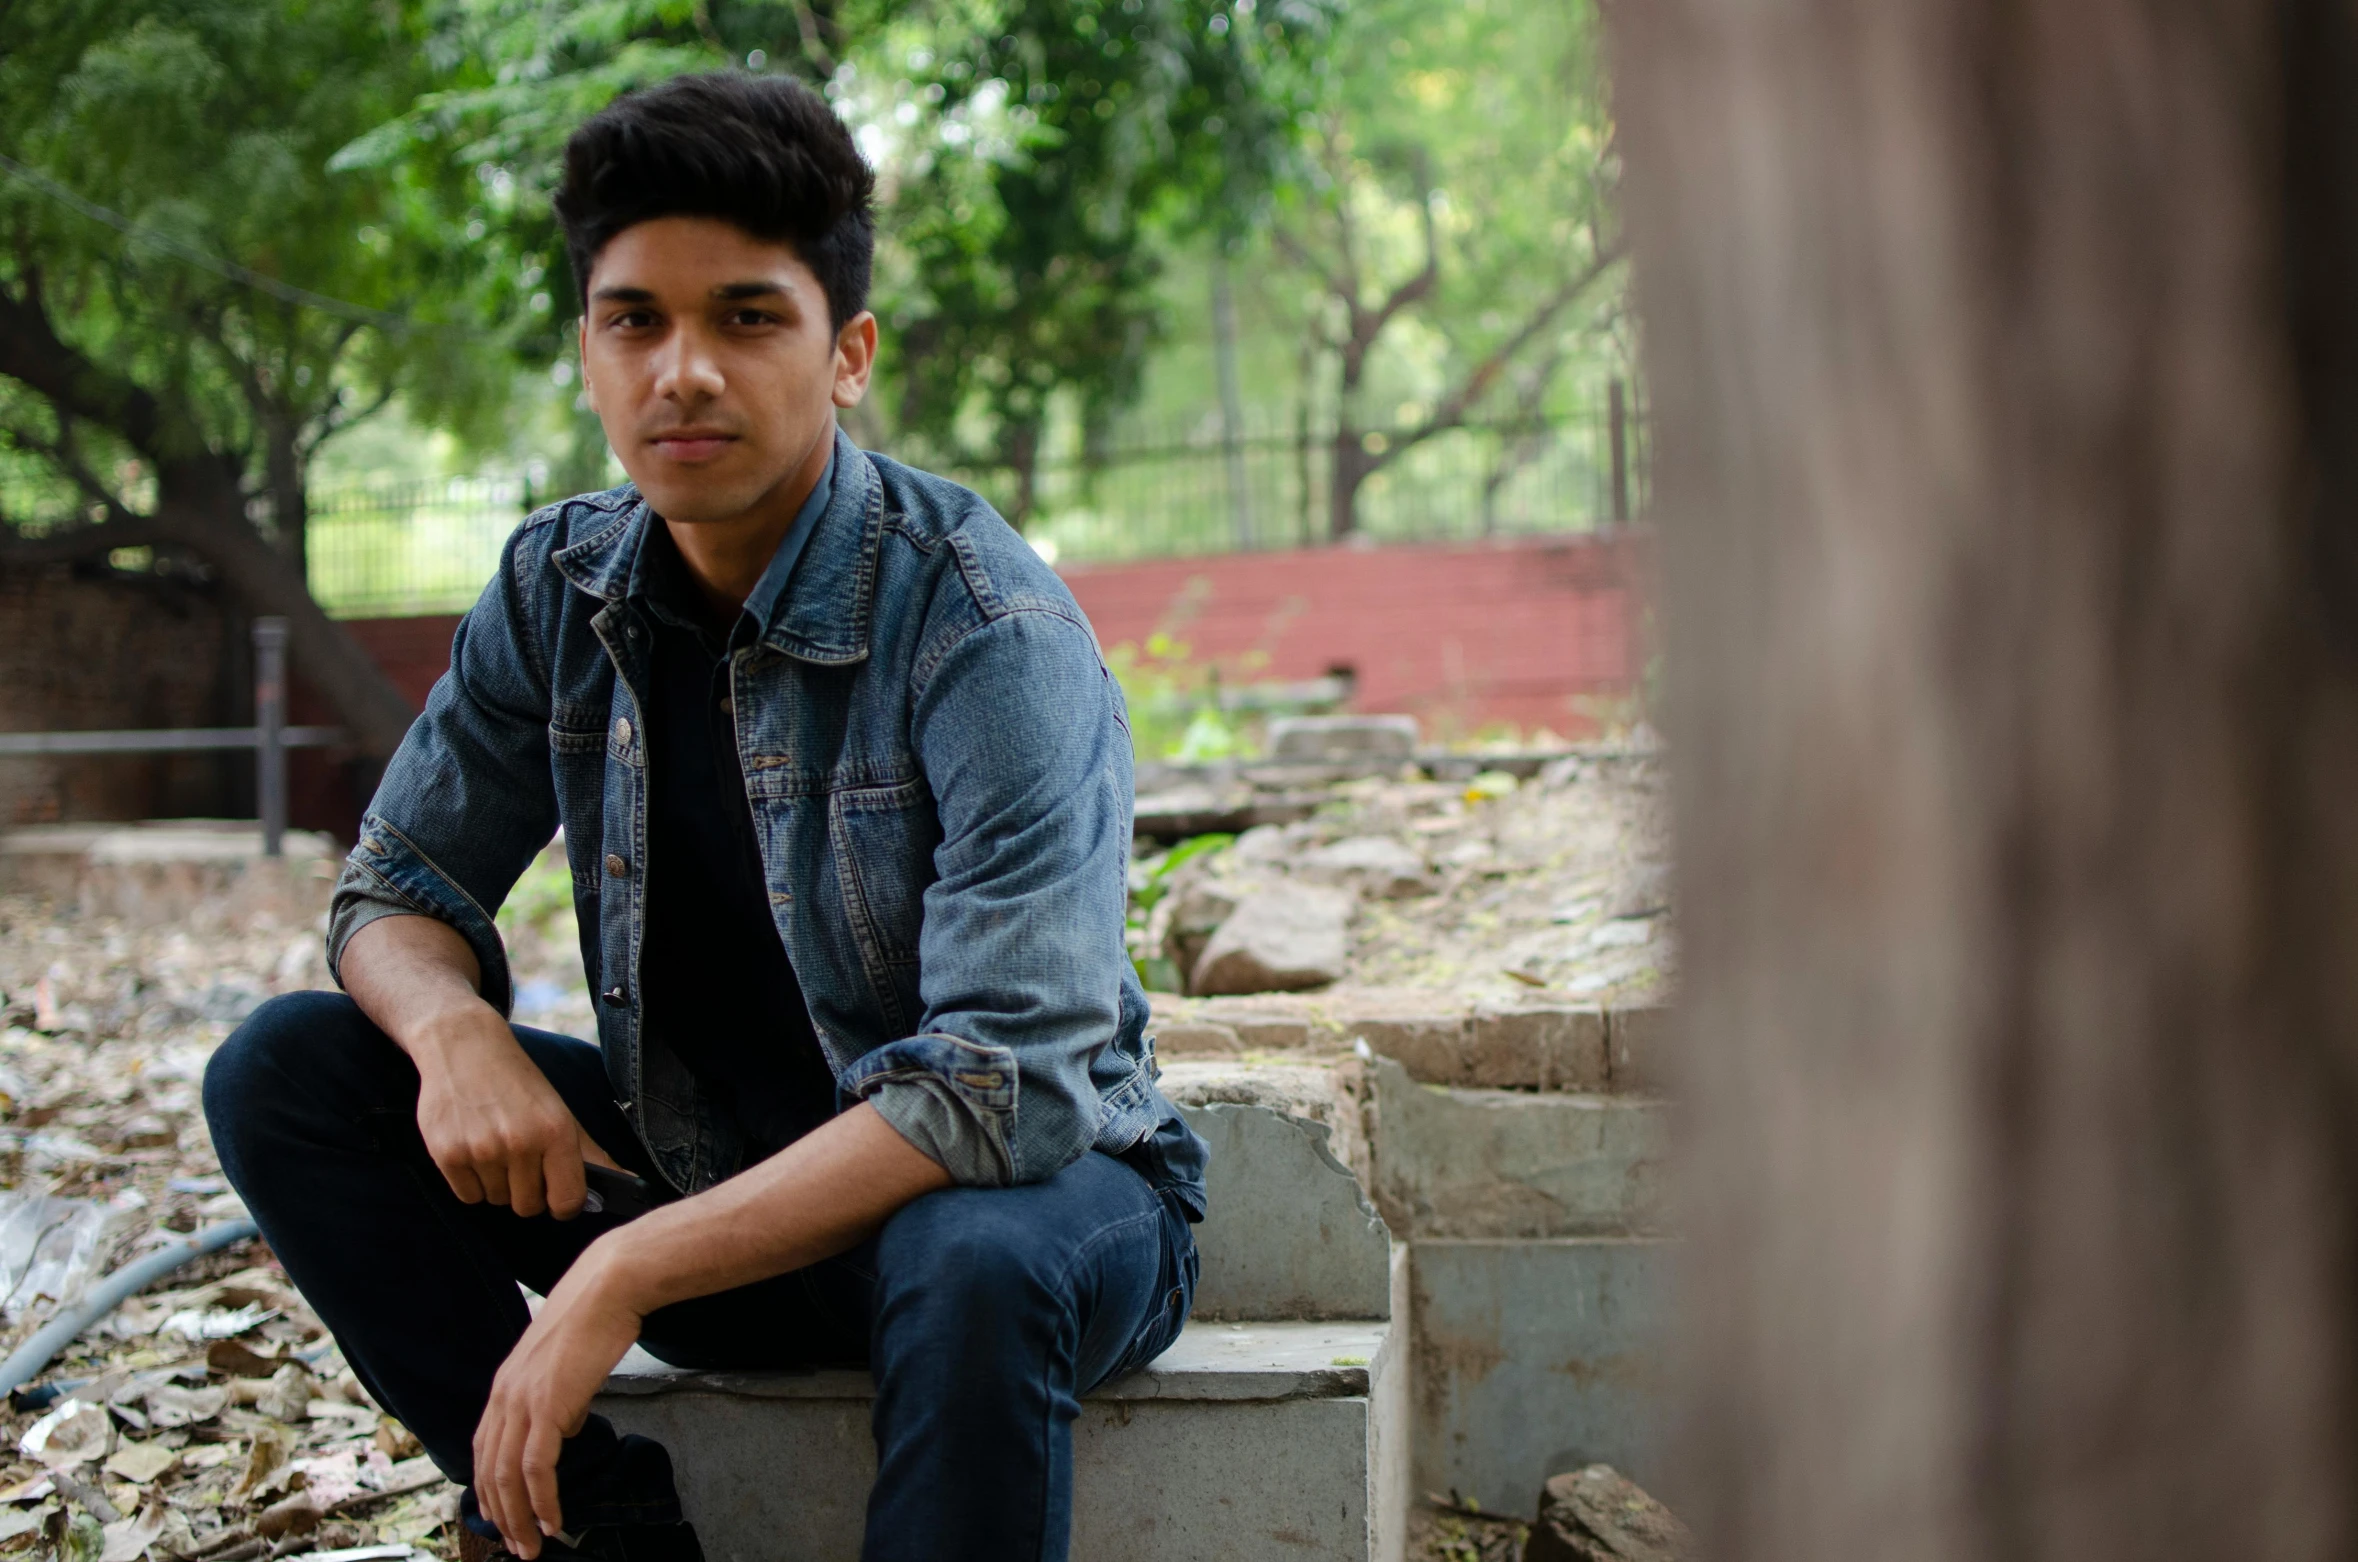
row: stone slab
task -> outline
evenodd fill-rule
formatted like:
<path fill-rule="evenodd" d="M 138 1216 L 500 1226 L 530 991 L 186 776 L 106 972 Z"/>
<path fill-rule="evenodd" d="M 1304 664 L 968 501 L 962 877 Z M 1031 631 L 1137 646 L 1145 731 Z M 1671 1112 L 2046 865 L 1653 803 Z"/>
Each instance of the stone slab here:
<path fill-rule="evenodd" d="M 1404 1516 L 1406 1364 L 1386 1325 L 1374 1322 L 1219 1325 L 1198 1322 L 1149 1368 L 1086 1396 L 1074 1432 L 1075 1499 L 1072 1556 L 1076 1562 L 1211 1562 L 1228 1558 L 1400 1562 Z M 596 1406 L 624 1430 L 654 1436 L 672 1452 L 685 1506 L 713 1562 L 854 1562 L 876 1467 L 868 1419 L 874 1389 L 865 1371 L 727 1374 L 675 1372 L 634 1351 Z"/>
<path fill-rule="evenodd" d="M 340 858 L 329 838 L 316 832 L 288 831 L 278 860 L 261 855 L 259 826 L 250 820 L 166 820 L 127 825 L 29 827 L 0 834 L 0 889 L 73 898 L 84 917 L 115 917 L 141 926 L 184 922 L 200 928 L 299 927 L 315 922 L 327 909 Z"/>
<path fill-rule="evenodd" d="M 1368 1066 L 1374 1106 L 1370 1151 L 1374 1200 L 1390 1228 L 1405 1239 L 1435 1237 L 1495 1239 L 1667 1234 L 1663 1183 L 1669 1136 L 1669 1105 L 1654 1098 L 1458 1089 L 1417 1083 L 1392 1058 L 1376 1058 Z"/>
<path fill-rule="evenodd" d="M 1339 1004 L 1341 1027 L 1348 1038 L 1364 1041 L 1373 1053 L 1396 1060 L 1416 1079 L 1424 1083 L 1479 1088 L 1599 1092 L 1611 1087 L 1607 1016 L 1603 1010 L 1582 1007 L 1540 1006 L 1404 1012 L 1395 1005 L 1361 1011 Z"/>
<path fill-rule="evenodd" d="M 1662 1345 L 1663 1305 L 1672 1243 L 1645 1239 L 1563 1239 L 1545 1242 L 1424 1240 L 1409 1247 L 1415 1376 L 1412 1491 L 1459 1493 L 1463 1499 L 1503 1513 L 1531 1513 L 1550 1474 L 1607 1462 L 1677 1506 L 1676 1495 L 1664 1491 Z"/>
<path fill-rule="evenodd" d="M 1325 1127 L 1261 1107 L 1216 1103 L 1180 1109 L 1212 1148 L 1206 1188 L 1209 1214 L 1195 1230 L 1202 1266 L 1194 1310 L 1198 1318 L 1256 1319 L 1388 1318 L 1391 1306 L 1391 1234 L 1347 1167 L 1330 1152 Z"/>

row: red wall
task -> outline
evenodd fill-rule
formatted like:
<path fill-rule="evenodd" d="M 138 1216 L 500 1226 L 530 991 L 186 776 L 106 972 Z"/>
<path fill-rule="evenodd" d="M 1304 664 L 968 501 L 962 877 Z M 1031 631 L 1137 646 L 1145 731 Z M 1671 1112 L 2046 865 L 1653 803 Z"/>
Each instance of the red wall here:
<path fill-rule="evenodd" d="M 1419 715 L 1430 735 L 1445 738 L 1501 723 L 1578 738 L 1594 732 L 1596 704 L 1633 694 L 1644 672 L 1648 543 L 1640 535 L 1473 544 L 1298 550 L 1069 568 L 1062 572 L 1106 647 L 1142 642 L 1159 629 L 1188 646 L 1191 656 L 1254 679 L 1305 680 L 1348 666 L 1357 678 L 1356 711 Z M 417 705 L 446 666 L 456 616 L 350 621 L 347 626 Z M 351 839 L 360 809 L 346 770 L 323 754 L 293 756 L 294 821 Z M 330 712 L 297 681 L 291 714 L 297 722 L 332 722 Z"/>
<path fill-rule="evenodd" d="M 1347 665 L 1359 680 L 1353 706 L 1362 713 L 1415 713 L 1434 737 L 1461 736 L 1498 722 L 1577 738 L 1594 732 L 1596 703 L 1634 692 L 1644 672 L 1646 541 L 1624 533 L 1613 537 L 1241 554 L 1069 569 L 1063 573 L 1106 647 L 1141 642 L 1158 629 L 1189 646 L 1192 656 L 1233 666 L 1257 651 L 1265 659 L 1246 676 L 1287 680 L 1312 678 Z"/>

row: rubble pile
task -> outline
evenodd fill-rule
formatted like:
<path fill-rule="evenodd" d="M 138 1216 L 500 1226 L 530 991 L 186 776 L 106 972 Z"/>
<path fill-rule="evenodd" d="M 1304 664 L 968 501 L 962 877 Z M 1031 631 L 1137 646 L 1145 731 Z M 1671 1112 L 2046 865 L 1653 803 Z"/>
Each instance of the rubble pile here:
<path fill-rule="evenodd" d="M 258 1240 L 192 1262 L 82 1333 L 0 1414 L 0 1553 L 99 1562 L 200 1558 L 216 1562 L 306 1554 L 354 1562 L 424 1550 L 455 1557 L 456 1493 L 405 1430 L 371 1403 L 320 1325 Z M 184 1233 L 243 1216 L 206 1139 L 199 1095 L 205 1060 L 238 1021 L 271 994 L 327 985 L 318 928 L 263 916 L 244 928 L 139 927 L 114 918 L 90 919 L 37 895 L 0 895 L 0 1346 L 13 1350 L 103 1275 Z"/>
<path fill-rule="evenodd" d="M 1443 990 L 1473 1001 L 1510 995 L 1636 1007 L 1661 1002 L 1676 973 L 1670 924 L 1666 783 L 1661 762 L 1648 754 L 1574 755 L 1537 765 L 1528 780 L 1502 769 L 1439 780 L 1414 763 L 1385 774 L 1336 777 L 1310 792 L 1301 766 L 1259 776 L 1305 811 L 1299 819 L 1196 835 L 1141 855 L 1132 866 L 1132 952 L 1157 988 L 1201 997 L 1350 987 Z M 1150 795 L 1139 802 L 1141 819 L 1180 817 Z M 1256 818 L 1254 804 L 1229 796 L 1229 817 Z M 1207 804 L 1189 823 L 1221 818 Z"/>

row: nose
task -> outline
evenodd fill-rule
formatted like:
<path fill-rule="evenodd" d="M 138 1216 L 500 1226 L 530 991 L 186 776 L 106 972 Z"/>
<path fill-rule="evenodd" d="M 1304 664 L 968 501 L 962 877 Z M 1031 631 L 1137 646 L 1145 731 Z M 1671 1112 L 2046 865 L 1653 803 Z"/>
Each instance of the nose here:
<path fill-rule="evenodd" d="M 692 323 L 682 323 L 669 332 L 657 356 L 655 389 L 658 395 L 681 405 L 692 405 L 719 397 L 726 384 L 710 339 Z"/>

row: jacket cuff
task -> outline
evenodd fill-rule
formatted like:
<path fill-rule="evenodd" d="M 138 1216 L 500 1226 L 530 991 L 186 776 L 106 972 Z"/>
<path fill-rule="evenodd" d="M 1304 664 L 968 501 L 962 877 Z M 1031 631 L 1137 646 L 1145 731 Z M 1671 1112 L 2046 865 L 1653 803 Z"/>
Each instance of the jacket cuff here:
<path fill-rule="evenodd" d="M 1011 1049 L 980 1044 L 947 1034 L 931 1033 L 895 1041 L 860 1057 L 839 1077 L 839 1104 L 868 1100 L 897 1132 L 944 1168 L 958 1185 L 1007 1186 L 1018 1180 L 1009 1142 L 1018 1091 L 1016 1059 Z"/>
<path fill-rule="evenodd" d="M 388 915 L 421 915 L 442 921 L 465 937 L 479 964 L 479 994 L 505 1018 L 512 1012 L 512 982 L 504 945 L 493 922 L 464 890 L 449 881 L 398 832 L 373 817 L 364 821 L 360 839 L 341 871 L 331 901 L 325 951 L 330 974 L 342 986 L 340 962 L 352 936 L 372 921 Z"/>

